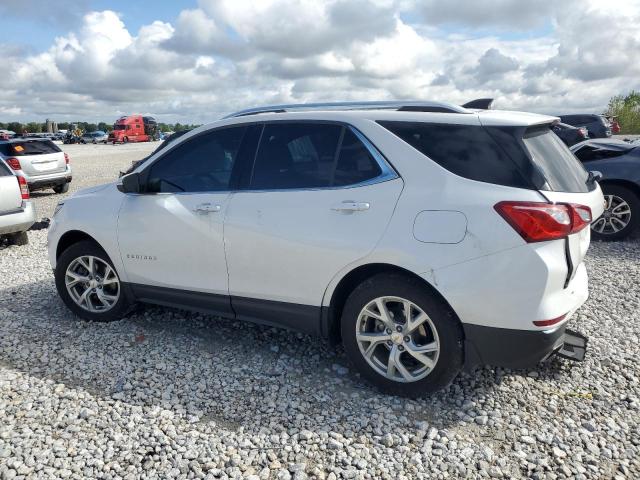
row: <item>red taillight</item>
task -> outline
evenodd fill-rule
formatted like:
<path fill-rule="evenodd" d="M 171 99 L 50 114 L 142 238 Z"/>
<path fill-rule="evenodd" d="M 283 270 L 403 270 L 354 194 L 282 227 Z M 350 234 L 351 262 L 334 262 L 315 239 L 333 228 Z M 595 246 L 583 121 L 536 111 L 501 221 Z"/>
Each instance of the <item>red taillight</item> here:
<path fill-rule="evenodd" d="M 554 204 L 539 202 L 504 201 L 495 205 L 495 209 L 528 243 L 560 239 L 581 230 L 591 223 L 591 209 L 586 206 L 570 204 Z"/>
<path fill-rule="evenodd" d="M 14 170 L 21 170 L 21 166 L 19 161 L 17 158 L 13 157 L 6 159 L 7 164 Z"/>
<path fill-rule="evenodd" d="M 65 152 L 64 154 L 65 162 L 68 166 L 70 159 L 69 161 L 69 157 L 67 153 Z"/>
<path fill-rule="evenodd" d="M 572 218 L 572 222 L 571 233 L 575 233 L 590 225 L 592 218 L 592 213 L 590 207 L 582 205 L 574 204 L 569 204 L 568 206 L 570 210 Z"/>
<path fill-rule="evenodd" d="M 533 324 L 539 327 L 546 327 L 554 325 L 561 322 L 561 321 L 565 319 L 566 315 L 567 314 L 564 314 L 554 319 L 533 321 Z"/>
<path fill-rule="evenodd" d="M 28 186 L 27 182 L 25 178 L 21 176 L 17 176 L 18 182 L 20 187 L 21 195 L 22 199 L 29 199 L 30 195 Z"/>

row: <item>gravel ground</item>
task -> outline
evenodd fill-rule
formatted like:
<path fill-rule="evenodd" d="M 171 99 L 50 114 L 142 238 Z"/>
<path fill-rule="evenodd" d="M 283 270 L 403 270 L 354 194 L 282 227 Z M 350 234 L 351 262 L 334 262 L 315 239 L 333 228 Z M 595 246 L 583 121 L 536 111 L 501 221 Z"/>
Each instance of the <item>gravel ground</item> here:
<path fill-rule="evenodd" d="M 555 359 L 533 370 L 515 371 L 488 368 L 460 376 L 446 392 L 419 400 L 407 400 L 378 394 L 349 369 L 341 349 L 304 335 L 169 309 L 146 308 L 119 322 L 97 325 L 76 320 L 58 299 L 46 257 L 46 230 L 31 231 L 29 246 L 0 249 L 0 478 L 329 478 L 640 478 L 640 240 L 611 244 L 593 243 L 587 261 L 591 282 L 591 297 L 571 324 L 591 337 L 587 360 L 580 365 Z M 147 145 L 65 147 L 74 162 L 74 188 L 105 181 L 154 147 Z M 35 195 L 41 213 L 47 217 L 61 196 L 47 193 Z"/>

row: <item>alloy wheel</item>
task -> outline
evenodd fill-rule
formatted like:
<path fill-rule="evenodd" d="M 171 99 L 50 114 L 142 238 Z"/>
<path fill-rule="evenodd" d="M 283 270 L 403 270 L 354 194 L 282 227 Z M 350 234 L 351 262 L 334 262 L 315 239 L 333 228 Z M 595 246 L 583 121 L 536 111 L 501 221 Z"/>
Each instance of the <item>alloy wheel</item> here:
<path fill-rule="evenodd" d="M 114 269 L 106 262 L 100 258 L 93 256 L 88 255 L 75 258 L 68 266 L 65 273 L 65 282 L 66 288 L 71 298 L 79 307 L 90 312 L 105 312 L 111 309 L 118 301 L 120 294 L 120 285 L 118 277 Z"/>
<path fill-rule="evenodd" d="M 430 318 L 418 305 L 404 298 L 385 296 L 370 301 L 360 312 L 356 326 L 356 338 L 360 352 L 369 365 L 379 374 L 396 382 L 406 383 L 421 380 L 431 373 L 437 364 L 440 351 L 440 343 L 436 329 Z"/>
<path fill-rule="evenodd" d="M 618 196 L 609 194 L 604 196 L 605 200 L 605 209 L 602 215 L 593 223 L 591 228 L 596 232 L 603 235 L 608 235 L 617 233 L 627 227 L 631 219 L 631 209 L 628 203 L 622 198 Z"/>

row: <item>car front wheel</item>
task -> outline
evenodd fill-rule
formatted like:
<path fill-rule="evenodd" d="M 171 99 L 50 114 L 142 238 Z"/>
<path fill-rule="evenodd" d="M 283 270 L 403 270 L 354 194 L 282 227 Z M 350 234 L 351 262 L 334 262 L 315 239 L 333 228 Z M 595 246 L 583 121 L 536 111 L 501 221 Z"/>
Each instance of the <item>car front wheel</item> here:
<path fill-rule="evenodd" d="M 118 275 L 106 252 L 95 243 L 91 241 L 81 241 L 71 246 L 63 252 L 57 262 L 55 273 L 56 287 L 60 296 L 69 309 L 82 319 L 93 321 L 107 322 L 119 319 L 128 311 L 130 303 L 123 289 Z"/>
<path fill-rule="evenodd" d="M 463 348 L 462 331 L 458 321 L 451 309 L 426 286 L 418 280 L 399 274 L 381 274 L 368 279 L 356 288 L 347 299 L 342 315 L 341 330 L 344 347 L 348 357 L 363 377 L 385 392 L 398 395 L 415 396 L 440 390 L 450 384 L 462 368 L 463 360 Z"/>
<path fill-rule="evenodd" d="M 623 186 L 615 185 L 603 185 L 602 188 L 605 200 L 605 210 L 601 216 L 591 224 L 592 235 L 594 239 L 608 241 L 619 240 L 625 238 L 635 230 L 640 220 L 640 200 L 636 194 L 631 190 Z"/>

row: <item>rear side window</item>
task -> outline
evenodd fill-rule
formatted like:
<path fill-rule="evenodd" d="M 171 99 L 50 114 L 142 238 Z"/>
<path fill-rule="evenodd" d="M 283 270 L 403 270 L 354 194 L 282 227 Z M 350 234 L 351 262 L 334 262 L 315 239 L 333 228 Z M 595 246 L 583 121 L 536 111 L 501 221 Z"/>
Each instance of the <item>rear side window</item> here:
<path fill-rule="evenodd" d="M 147 192 L 205 192 L 230 190 L 231 175 L 246 127 L 242 126 L 222 129 L 199 135 L 175 147 L 151 165 L 147 180 Z"/>
<path fill-rule="evenodd" d="M 531 182 L 526 181 L 514 162 L 494 139 L 481 126 L 467 125 L 431 124 L 420 122 L 404 122 L 380 121 L 378 123 L 420 152 L 449 171 L 460 176 L 473 180 L 502 185 L 524 188 L 531 188 Z"/>
<path fill-rule="evenodd" d="M 49 140 L 34 140 L 32 141 L 19 142 L 8 144 L 9 155 L 16 156 L 21 156 L 38 155 L 56 153 L 62 151 L 54 143 Z"/>
<path fill-rule="evenodd" d="M 265 124 L 254 165 L 249 188 L 256 189 L 287 189 L 336 187 L 355 185 L 380 176 L 382 172 L 380 165 L 351 129 L 340 125 L 320 123 L 278 123 Z"/>
<path fill-rule="evenodd" d="M 543 173 L 548 185 L 544 188 L 549 190 L 576 193 L 589 191 L 587 184 L 588 173 L 574 155 L 558 137 L 546 127 L 527 130 L 523 138 L 524 143 L 534 163 Z"/>
<path fill-rule="evenodd" d="M 342 129 L 340 125 L 303 123 L 296 124 L 290 123 L 274 123 L 265 125 L 256 157 L 250 187 L 254 189 L 282 189 L 327 187 L 331 185 L 336 154 Z"/>

